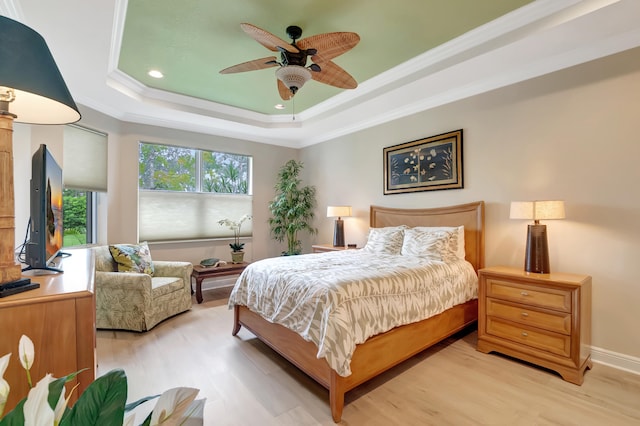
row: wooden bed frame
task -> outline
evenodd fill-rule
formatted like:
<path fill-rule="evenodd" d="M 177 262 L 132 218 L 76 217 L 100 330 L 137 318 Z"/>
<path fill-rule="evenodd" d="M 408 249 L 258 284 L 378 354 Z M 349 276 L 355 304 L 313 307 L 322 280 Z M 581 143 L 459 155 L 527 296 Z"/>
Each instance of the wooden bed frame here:
<path fill-rule="evenodd" d="M 232 335 L 236 335 L 243 325 L 261 340 L 323 386 L 329 390 L 330 407 L 334 422 L 340 422 L 344 405 L 344 395 L 348 391 L 468 326 L 477 320 L 477 298 L 464 304 L 456 306 L 438 315 L 419 322 L 394 328 L 387 332 L 374 336 L 356 347 L 351 363 L 352 374 L 347 377 L 342 377 L 329 367 L 325 359 L 316 358 L 318 348 L 314 343 L 305 341 L 300 335 L 278 324 L 268 322 L 245 306 L 234 306 L 234 325 Z M 465 246 L 466 258 L 474 267 L 476 271 L 484 266 L 484 201 L 448 207 L 428 209 L 401 209 L 370 206 L 370 227 L 381 227 L 403 225 L 414 226 L 465 226 Z"/>

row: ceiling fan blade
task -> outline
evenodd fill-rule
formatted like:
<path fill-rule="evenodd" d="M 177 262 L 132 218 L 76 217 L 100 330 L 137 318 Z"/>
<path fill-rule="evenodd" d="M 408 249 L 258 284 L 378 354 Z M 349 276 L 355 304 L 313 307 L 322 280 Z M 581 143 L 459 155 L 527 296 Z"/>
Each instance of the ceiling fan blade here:
<path fill-rule="evenodd" d="M 277 79 L 277 83 L 278 91 L 280 95 L 281 98 L 286 101 L 290 100 L 294 95 L 292 92 L 281 80 Z"/>
<path fill-rule="evenodd" d="M 258 59 L 238 64 L 224 69 L 219 72 L 222 74 L 238 73 L 240 72 L 253 71 L 273 67 L 278 66 L 278 64 L 275 57 L 268 57 L 264 58 Z"/>
<path fill-rule="evenodd" d="M 341 88 L 348 89 L 352 89 L 356 88 L 358 84 L 352 76 L 339 66 L 331 61 L 327 61 L 321 64 L 321 72 L 311 72 L 312 79 L 319 82 Z"/>
<path fill-rule="evenodd" d="M 299 51 L 296 47 L 276 36 L 260 28 L 248 23 L 241 23 L 240 26 L 244 32 L 268 49 L 272 51 L 279 51 L 278 47 L 282 48 L 293 53 L 298 53 Z"/>
<path fill-rule="evenodd" d="M 358 34 L 351 32 L 334 32 L 332 33 L 320 34 L 308 37 L 297 42 L 298 47 L 302 49 L 317 49 L 317 53 L 313 57 L 314 62 L 321 64 L 334 58 L 348 51 L 358 44 L 360 38 Z"/>

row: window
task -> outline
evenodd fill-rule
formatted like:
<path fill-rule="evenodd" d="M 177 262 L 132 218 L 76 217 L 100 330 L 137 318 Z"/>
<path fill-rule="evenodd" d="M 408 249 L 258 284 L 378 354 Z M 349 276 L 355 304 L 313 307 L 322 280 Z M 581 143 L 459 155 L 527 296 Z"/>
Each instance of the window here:
<path fill-rule="evenodd" d="M 96 193 L 91 191 L 81 191 L 65 188 L 63 191 L 63 212 L 64 232 L 63 247 L 70 247 L 92 243 L 96 242 L 95 213 Z"/>
<path fill-rule="evenodd" d="M 140 142 L 139 147 L 139 241 L 180 241 L 229 237 L 233 236 L 232 231 L 216 222 L 222 219 L 227 218 L 234 220 L 252 212 L 251 179 L 251 168 L 252 160 L 251 156 Z M 251 227 L 250 223 L 242 228 L 242 236 L 251 236 Z"/>
<path fill-rule="evenodd" d="M 107 135 L 103 133 L 75 125 L 68 125 L 64 127 L 63 140 L 63 167 L 64 171 L 63 210 L 64 232 L 63 247 L 69 247 L 97 242 L 97 197 L 99 191 L 107 192 Z"/>

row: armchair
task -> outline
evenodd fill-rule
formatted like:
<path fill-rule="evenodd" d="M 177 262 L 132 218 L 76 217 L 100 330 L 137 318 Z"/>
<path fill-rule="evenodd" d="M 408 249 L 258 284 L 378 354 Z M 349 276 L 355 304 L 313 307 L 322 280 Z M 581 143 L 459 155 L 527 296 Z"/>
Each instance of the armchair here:
<path fill-rule="evenodd" d="M 144 273 L 122 272 L 117 272 L 117 263 L 113 260 L 108 246 L 93 247 L 95 258 L 96 327 L 104 329 L 120 329 L 136 331 L 147 331 L 165 319 L 190 309 L 192 305 L 191 292 L 191 280 L 192 264 L 188 262 L 166 261 L 153 261 L 155 270 L 153 277 Z"/>

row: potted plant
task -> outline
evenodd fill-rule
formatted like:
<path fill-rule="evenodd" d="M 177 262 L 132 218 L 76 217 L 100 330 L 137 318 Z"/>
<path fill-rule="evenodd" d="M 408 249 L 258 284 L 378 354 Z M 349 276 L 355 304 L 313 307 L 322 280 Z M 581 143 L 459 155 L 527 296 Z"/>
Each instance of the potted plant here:
<path fill-rule="evenodd" d="M 237 221 L 233 221 L 226 218 L 217 222 L 221 225 L 225 225 L 234 232 L 234 242 L 229 244 L 229 245 L 232 250 L 231 254 L 232 258 L 232 263 L 242 263 L 244 254 L 243 248 L 245 244 L 240 242 L 240 231 L 242 223 L 247 220 L 251 220 L 251 216 L 245 214 Z"/>
<path fill-rule="evenodd" d="M 298 232 L 305 231 L 313 235 L 318 232 L 311 224 L 314 217 L 315 197 L 315 186 L 301 186 L 299 175 L 303 167 L 302 163 L 294 160 L 290 160 L 279 169 L 278 180 L 275 186 L 276 192 L 275 198 L 269 204 L 269 209 L 272 216 L 269 220 L 272 235 L 279 242 L 286 240 L 287 244 L 287 251 L 281 254 L 290 255 L 301 254 L 301 242 L 298 238 Z"/>

